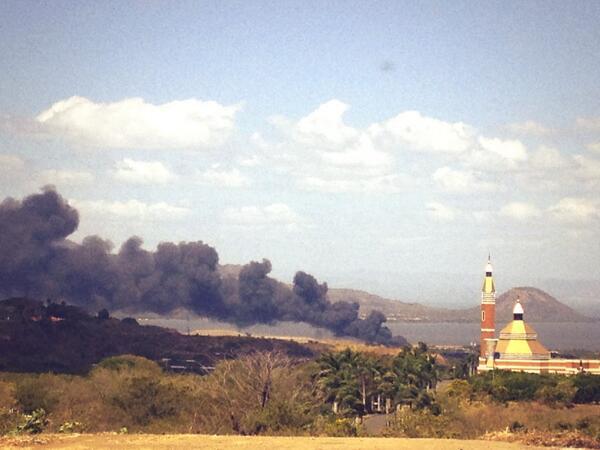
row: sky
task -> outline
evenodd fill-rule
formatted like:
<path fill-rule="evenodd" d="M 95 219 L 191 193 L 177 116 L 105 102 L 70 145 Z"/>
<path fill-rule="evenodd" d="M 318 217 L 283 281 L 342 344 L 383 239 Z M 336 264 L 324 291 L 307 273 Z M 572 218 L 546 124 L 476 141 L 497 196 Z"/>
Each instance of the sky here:
<path fill-rule="evenodd" d="M 131 235 L 141 236 L 149 250 L 162 241 L 203 241 L 217 248 L 221 263 L 243 264 L 251 260 L 271 259 L 274 275 L 287 282 L 302 269 L 335 286 L 361 288 L 396 298 L 470 303 L 455 292 L 458 285 L 479 289 L 488 252 L 492 254 L 500 290 L 545 279 L 597 279 L 600 275 L 600 26 L 600 1 L 465 2 L 239 1 L 109 1 L 99 2 L 6 0 L 0 4 L 0 197 L 21 198 L 50 183 L 80 211 L 81 220 L 74 241 L 95 233 L 119 245 Z"/>

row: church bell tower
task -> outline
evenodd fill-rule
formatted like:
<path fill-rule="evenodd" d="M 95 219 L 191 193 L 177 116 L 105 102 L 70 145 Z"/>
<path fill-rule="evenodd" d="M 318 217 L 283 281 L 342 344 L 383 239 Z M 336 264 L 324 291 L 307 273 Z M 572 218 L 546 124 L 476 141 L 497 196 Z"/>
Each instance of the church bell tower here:
<path fill-rule="evenodd" d="M 480 346 L 480 358 L 487 358 L 487 347 L 488 347 L 486 339 L 495 339 L 495 286 L 493 278 L 490 256 L 488 256 L 488 261 L 486 265 L 484 283 L 483 282 L 481 301 L 481 323 Z"/>

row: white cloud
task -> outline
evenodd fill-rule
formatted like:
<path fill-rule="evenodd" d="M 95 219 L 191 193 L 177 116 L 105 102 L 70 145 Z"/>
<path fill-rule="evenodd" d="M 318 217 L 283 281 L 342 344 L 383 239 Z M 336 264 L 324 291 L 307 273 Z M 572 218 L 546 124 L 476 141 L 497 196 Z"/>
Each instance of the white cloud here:
<path fill-rule="evenodd" d="M 577 168 L 574 174 L 581 179 L 586 180 L 600 180 L 600 160 L 582 155 L 574 155 L 573 159 L 577 164 Z"/>
<path fill-rule="evenodd" d="M 42 184 L 55 184 L 59 186 L 67 185 L 71 186 L 89 184 L 94 181 L 94 177 L 91 173 L 84 171 L 61 170 L 49 169 L 41 172 L 37 178 L 38 182 Z"/>
<path fill-rule="evenodd" d="M 472 138 L 474 131 L 471 127 L 461 122 L 451 123 L 424 116 L 417 111 L 406 111 L 380 124 L 375 124 L 369 127 L 369 133 L 380 142 L 386 144 L 405 144 L 411 149 L 429 152 L 442 153 L 458 153 L 466 151 L 472 144 Z"/>
<path fill-rule="evenodd" d="M 57 102 L 37 116 L 36 120 L 50 132 L 84 146 L 108 148 L 179 149 L 196 149 L 222 145 L 234 128 L 235 113 L 240 109 L 240 105 L 224 106 L 214 101 L 204 101 L 193 99 L 171 102 L 158 105 L 147 103 L 143 98 L 132 98 L 110 103 L 97 103 L 82 97 L 76 96 Z"/>
<path fill-rule="evenodd" d="M 525 147 L 519 140 L 504 140 L 497 138 L 488 138 L 480 136 L 478 140 L 482 148 L 487 151 L 500 156 L 503 158 L 513 161 L 523 161 L 527 159 L 527 152 Z"/>
<path fill-rule="evenodd" d="M 0 171 L 8 173 L 21 170 L 25 167 L 25 162 L 19 157 L 15 155 L 5 154 L 0 154 Z"/>
<path fill-rule="evenodd" d="M 152 203 L 145 203 L 135 199 L 124 201 L 112 201 L 100 200 L 96 201 L 82 200 L 70 200 L 71 203 L 85 215 L 103 216 L 108 215 L 122 218 L 155 221 L 165 221 L 180 220 L 185 218 L 191 213 L 190 209 L 178 206 L 170 205 L 164 202 Z"/>
<path fill-rule="evenodd" d="M 257 155 L 253 155 L 249 157 L 246 157 L 238 158 L 237 161 L 238 164 L 244 167 L 255 167 L 261 165 L 262 162 L 260 157 Z"/>
<path fill-rule="evenodd" d="M 487 192 L 496 190 L 497 186 L 493 183 L 484 181 L 478 178 L 472 171 L 460 170 L 456 170 L 449 167 L 441 167 L 436 170 L 433 175 L 434 181 L 443 189 L 449 192 L 464 193 L 468 193 Z"/>
<path fill-rule="evenodd" d="M 222 218 L 227 224 L 247 227 L 281 226 L 289 230 L 296 229 L 306 222 L 291 208 L 287 205 L 282 203 L 275 203 L 270 205 L 262 207 L 254 206 L 248 206 L 236 208 L 234 207 L 226 208 L 223 213 Z"/>
<path fill-rule="evenodd" d="M 165 184 L 175 179 L 175 175 L 162 163 L 158 161 L 140 161 L 127 158 L 115 163 L 116 168 L 113 172 L 113 176 L 118 180 L 130 183 L 139 184 Z"/>
<path fill-rule="evenodd" d="M 445 222 L 454 220 L 457 216 L 459 212 L 458 210 L 452 207 L 442 204 L 438 202 L 430 202 L 426 204 L 427 214 L 432 218 L 436 220 Z"/>
<path fill-rule="evenodd" d="M 433 153 L 462 153 L 473 144 L 474 129 L 460 122 L 450 123 L 424 116 L 416 111 L 407 111 L 381 123 L 376 123 L 364 128 L 357 128 L 347 125 L 342 118 L 350 106 L 335 99 L 322 104 L 318 108 L 296 121 L 277 116 L 271 119 L 283 137 L 278 143 L 268 143 L 259 132 L 254 134 L 251 140 L 264 159 L 272 163 L 279 171 L 295 178 L 299 188 L 327 192 L 368 192 L 393 193 L 406 189 L 407 180 L 415 181 L 407 173 L 414 168 L 403 166 L 405 173 L 396 169 L 397 157 L 411 151 Z"/>
<path fill-rule="evenodd" d="M 510 131 L 514 133 L 528 135 L 540 136 L 544 136 L 553 133 L 551 129 L 536 121 L 529 120 L 524 122 L 508 124 L 506 128 Z"/>
<path fill-rule="evenodd" d="M 346 193 L 350 192 L 357 193 L 372 193 L 389 194 L 401 192 L 407 188 L 410 184 L 409 178 L 404 176 L 392 174 L 378 177 L 369 177 L 362 179 L 327 178 L 311 176 L 307 176 L 298 180 L 298 184 L 303 190 L 336 193 Z"/>
<path fill-rule="evenodd" d="M 545 146 L 542 146 L 532 154 L 530 160 L 531 166 L 536 169 L 546 170 L 559 169 L 566 167 L 568 163 L 565 157 L 564 158 L 557 149 Z"/>
<path fill-rule="evenodd" d="M 251 180 L 247 176 L 242 174 L 239 169 L 235 168 L 228 170 L 220 170 L 217 168 L 212 168 L 198 174 L 198 179 L 201 184 L 219 186 L 223 187 L 238 188 L 248 186 L 251 184 Z"/>
<path fill-rule="evenodd" d="M 299 120 L 295 126 L 295 137 L 298 141 L 324 149 L 339 150 L 339 146 L 343 146 L 358 136 L 358 131 L 344 124 L 342 116 L 348 110 L 348 105 L 338 100 L 334 99 L 319 106 L 316 110 Z"/>
<path fill-rule="evenodd" d="M 599 212 L 597 203 L 591 200 L 583 198 L 567 197 L 562 199 L 556 204 L 549 208 L 549 210 L 555 217 L 561 221 L 569 223 L 585 223 L 599 216 Z"/>
<path fill-rule="evenodd" d="M 512 202 L 503 206 L 500 210 L 500 215 L 506 217 L 520 221 L 526 221 L 537 218 L 541 217 L 541 211 L 535 205 L 523 202 Z"/>

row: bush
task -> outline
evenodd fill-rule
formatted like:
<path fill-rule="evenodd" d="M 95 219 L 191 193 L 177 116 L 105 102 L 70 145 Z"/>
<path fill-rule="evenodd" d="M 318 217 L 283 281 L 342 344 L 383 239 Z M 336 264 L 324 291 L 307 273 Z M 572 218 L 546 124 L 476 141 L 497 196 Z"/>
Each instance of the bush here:
<path fill-rule="evenodd" d="M 511 432 L 518 432 L 525 431 L 526 429 L 525 425 L 518 421 L 513 421 L 509 426 L 510 433 Z"/>
<path fill-rule="evenodd" d="M 600 403 L 600 376 L 587 374 L 578 374 L 573 380 L 573 385 L 575 386 L 576 390 L 573 400 L 576 403 Z"/>
<path fill-rule="evenodd" d="M 106 358 L 97 364 L 97 368 L 102 368 L 110 370 L 120 371 L 127 370 L 143 371 L 155 374 L 159 374 L 163 371 L 158 364 L 152 361 L 142 357 L 131 355 L 123 355 Z"/>
<path fill-rule="evenodd" d="M 74 433 L 81 432 L 85 429 L 82 423 L 75 421 L 67 421 L 60 426 L 58 432 L 61 433 Z"/>
<path fill-rule="evenodd" d="M 273 401 L 269 403 L 267 407 L 252 414 L 247 417 L 244 424 L 244 429 L 251 430 L 249 434 L 259 434 L 265 432 L 295 431 L 306 429 L 313 419 L 311 415 L 307 414 L 300 406 L 294 402 L 284 401 Z"/>
<path fill-rule="evenodd" d="M 471 400 L 472 395 L 473 391 L 471 385 L 465 380 L 452 380 L 448 386 L 445 392 L 448 397 L 457 399 L 460 401 L 467 401 Z"/>
<path fill-rule="evenodd" d="M 314 425 L 314 431 L 319 435 L 324 435 L 334 437 L 355 437 L 360 433 L 355 419 L 345 418 L 336 418 L 332 416 L 327 417 L 319 416 Z"/>
<path fill-rule="evenodd" d="M 112 400 L 114 404 L 125 412 L 131 419 L 135 423 L 139 425 L 148 425 L 152 419 L 163 418 L 175 415 L 177 408 L 177 402 L 178 398 L 177 391 L 170 385 L 166 383 L 162 383 L 160 379 L 147 376 L 131 378 L 123 387 L 122 392 L 116 393 Z"/>
<path fill-rule="evenodd" d="M 22 433 L 37 434 L 42 432 L 47 425 L 48 421 L 46 412 L 42 409 L 37 409 L 30 414 L 24 416 L 24 423 L 18 426 L 16 430 L 18 433 Z"/>
<path fill-rule="evenodd" d="M 14 430 L 22 419 L 22 415 L 15 410 L 11 408 L 0 407 L 0 436 L 4 435 Z"/>
<path fill-rule="evenodd" d="M 569 380 L 563 380 L 554 385 L 546 385 L 541 387 L 536 393 L 536 398 L 542 402 L 549 405 L 570 405 L 572 402 L 577 390 Z"/>
<path fill-rule="evenodd" d="M 37 410 L 51 411 L 57 402 L 56 396 L 51 392 L 47 383 L 38 376 L 26 376 L 16 382 L 15 396 L 18 403 L 26 414 L 30 414 Z"/>

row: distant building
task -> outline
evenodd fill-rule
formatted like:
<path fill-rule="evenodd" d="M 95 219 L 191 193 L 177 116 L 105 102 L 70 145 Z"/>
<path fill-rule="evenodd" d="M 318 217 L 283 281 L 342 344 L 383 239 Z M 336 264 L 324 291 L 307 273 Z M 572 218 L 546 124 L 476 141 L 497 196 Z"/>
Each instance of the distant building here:
<path fill-rule="evenodd" d="M 564 359 L 552 358 L 550 353 L 538 340 L 538 336 L 534 329 L 524 321 L 524 309 L 518 298 L 513 310 L 513 320 L 500 331 L 499 338 L 495 338 L 495 289 L 490 258 L 488 257 L 486 268 L 481 300 L 480 353 L 478 371 L 482 372 L 497 369 L 535 373 L 575 374 L 581 372 L 600 374 L 600 360 Z"/>

